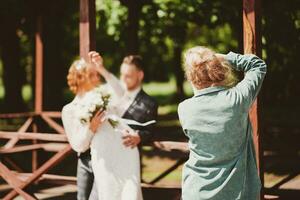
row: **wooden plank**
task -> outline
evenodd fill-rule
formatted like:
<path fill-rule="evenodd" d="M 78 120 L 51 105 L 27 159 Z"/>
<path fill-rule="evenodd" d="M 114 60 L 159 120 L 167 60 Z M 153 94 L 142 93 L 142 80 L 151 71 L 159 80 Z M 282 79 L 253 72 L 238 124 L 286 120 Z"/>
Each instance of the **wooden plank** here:
<path fill-rule="evenodd" d="M 24 124 L 18 129 L 18 132 L 24 132 L 28 129 L 31 124 L 33 120 L 33 118 L 31 117 L 29 118 L 28 118 Z M 4 147 L 5 148 L 11 148 L 20 140 L 17 138 L 12 138 L 12 139 L 8 141 Z"/>
<path fill-rule="evenodd" d="M 13 187 L 16 194 L 17 195 L 18 193 L 27 200 L 36 200 L 36 198 L 23 191 L 20 187 L 24 183 L 18 179 L 16 177 L 1 161 L 0 164 L 0 173 L 3 179 L 12 187 Z M 6 198 L 2 199 L 5 200 L 9 200 Z"/>
<path fill-rule="evenodd" d="M 176 150 L 180 151 L 184 153 L 188 153 L 189 151 L 188 143 L 186 142 L 181 142 L 165 141 L 157 141 L 153 143 L 155 147 L 164 151 L 169 151 Z"/>
<path fill-rule="evenodd" d="M 40 180 L 44 182 L 44 183 L 57 184 L 63 185 L 70 184 L 76 185 L 77 183 L 77 177 L 73 176 L 66 176 L 58 175 L 48 174 L 44 174 L 41 178 Z"/>
<path fill-rule="evenodd" d="M 20 152 L 30 151 L 34 150 L 43 148 L 42 147 L 42 144 L 33 144 L 31 145 L 24 145 L 13 147 L 8 149 L 2 148 L 0 148 L 0 153 L 3 154 L 17 153 Z"/>
<path fill-rule="evenodd" d="M 47 144 L 43 144 L 42 147 L 43 150 L 49 152 L 58 152 L 62 150 L 68 145 L 70 144 L 67 143 L 45 143 Z"/>
<path fill-rule="evenodd" d="M 47 183 L 63 185 L 70 184 L 76 185 L 77 181 L 77 177 L 73 176 L 53 175 L 55 174 L 44 174 L 39 178 L 39 182 Z M 15 173 L 16 176 L 21 180 L 25 180 L 32 176 L 32 173 Z"/>
<path fill-rule="evenodd" d="M 36 133 L 30 132 L 20 133 L 16 132 L 0 131 L 0 138 L 8 139 L 18 137 L 16 138 L 27 140 L 33 140 L 37 139 L 38 140 L 49 141 L 66 142 L 68 141 L 66 135 L 49 133 Z"/>
<path fill-rule="evenodd" d="M 32 172 L 35 172 L 38 166 L 38 157 L 37 153 L 38 153 L 37 151 L 33 149 L 32 154 Z M 35 122 L 32 127 L 33 132 L 37 132 L 38 130 L 37 124 Z M 37 140 L 32 140 L 33 145 L 36 145 L 37 144 Z"/>
<path fill-rule="evenodd" d="M 37 113 L 41 113 L 42 109 L 42 104 L 43 100 L 42 96 L 43 92 L 43 50 L 42 31 L 42 18 L 43 17 L 39 16 L 37 18 L 37 27 L 35 37 L 35 47 L 36 45 L 35 58 L 36 67 L 35 72 L 35 112 Z"/>
<path fill-rule="evenodd" d="M 45 116 L 47 116 L 53 118 L 61 118 L 61 112 L 51 111 L 44 111 L 41 113 Z"/>
<path fill-rule="evenodd" d="M 33 175 L 28 178 L 23 184 L 18 187 L 21 189 L 23 189 L 38 179 L 50 169 L 60 162 L 63 159 L 70 153 L 71 153 L 72 150 L 69 144 L 67 147 L 66 147 L 61 151 L 57 153 L 47 161 L 39 168 L 33 173 Z M 8 200 L 12 199 L 17 196 L 18 192 L 14 190 L 5 196 L 3 200 Z"/>
<path fill-rule="evenodd" d="M 80 0 L 80 23 L 79 27 L 80 31 L 80 56 L 88 60 L 88 52 L 96 49 L 96 42 L 95 33 L 96 29 L 95 14 L 95 0 Z"/>
<path fill-rule="evenodd" d="M 65 143 L 39 143 L 41 144 L 36 144 L 26 145 L 16 146 L 12 148 L 8 149 L 2 148 L 0 148 L 0 153 L 3 154 L 8 154 L 22 152 L 35 150 L 42 149 L 49 152 L 57 152 L 61 150 L 67 146 L 69 144 Z"/>
<path fill-rule="evenodd" d="M 53 120 L 49 117 L 43 114 L 41 114 L 41 116 L 50 127 L 51 127 L 59 133 L 61 134 L 65 134 L 64 128 L 59 124 L 55 121 Z"/>
<path fill-rule="evenodd" d="M 31 117 L 36 115 L 36 113 L 32 112 L 28 112 L 24 113 L 8 113 L 0 114 L 0 118 L 14 118 L 27 117 Z"/>

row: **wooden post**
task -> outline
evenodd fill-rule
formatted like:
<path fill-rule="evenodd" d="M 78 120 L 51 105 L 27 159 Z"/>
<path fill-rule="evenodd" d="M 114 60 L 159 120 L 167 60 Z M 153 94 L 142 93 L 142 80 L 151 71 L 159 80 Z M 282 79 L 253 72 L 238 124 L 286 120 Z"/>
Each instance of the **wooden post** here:
<path fill-rule="evenodd" d="M 80 57 L 82 57 L 88 60 L 87 55 L 89 51 L 94 50 L 96 49 L 95 30 L 96 32 L 95 12 L 95 0 L 80 0 L 80 27 Z"/>
<path fill-rule="evenodd" d="M 43 17 L 39 16 L 37 18 L 37 25 L 35 37 L 36 46 L 35 55 L 36 74 L 35 75 L 35 112 L 37 113 L 41 113 L 42 111 L 42 107 L 43 97 L 42 99 L 43 93 L 43 77 L 42 79 L 43 73 L 43 50 L 42 31 L 42 18 Z"/>
<path fill-rule="evenodd" d="M 37 169 L 38 167 L 38 154 L 37 150 L 33 150 L 32 153 L 32 170 L 33 174 Z M 38 130 L 36 122 L 35 121 L 32 125 L 32 128 L 33 132 L 38 132 Z M 37 144 L 38 143 L 37 140 L 33 140 L 32 142 L 33 144 Z"/>
<path fill-rule="evenodd" d="M 244 53 L 250 53 L 255 54 L 261 58 L 261 35 L 260 31 L 261 27 L 260 8 L 260 0 L 243 0 L 243 24 L 244 46 Z M 253 130 L 253 136 L 256 152 L 256 158 L 259 170 L 259 174 L 263 185 L 264 177 L 263 172 L 262 161 L 263 155 L 262 144 L 260 134 L 261 134 L 260 127 L 261 127 L 260 120 L 260 112 L 259 114 L 260 109 L 259 98 L 257 98 L 253 104 L 249 112 Z"/>

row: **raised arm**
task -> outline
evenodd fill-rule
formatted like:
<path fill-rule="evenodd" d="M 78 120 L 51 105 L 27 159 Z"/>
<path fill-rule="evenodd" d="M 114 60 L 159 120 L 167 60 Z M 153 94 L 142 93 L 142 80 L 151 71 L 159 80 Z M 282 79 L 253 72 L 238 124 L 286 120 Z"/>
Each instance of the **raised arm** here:
<path fill-rule="evenodd" d="M 93 51 L 92 51 L 90 52 L 89 53 L 89 57 L 91 61 L 95 66 L 98 72 L 103 76 L 106 81 L 114 91 L 119 98 L 123 96 L 125 92 L 125 91 L 121 85 L 119 80 L 105 68 L 103 64 L 103 60 L 101 56 L 97 52 Z"/>
<path fill-rule="evenodd" d="M 247 106 L 250 107 L 255 99 L 260 89 L 267 70 L 267 67 L 265 62 L 261 59 L 255 55 L 243 55 L 231 52 L 226 55 L 225 54 L 225 58 L 232 66 L 232 67 L 238 71 L 242 71 L 246 73 L 245 74 L 243 80 L 236 85 L 236 86 L 232 88 L 232 90 L 235 94 L 236 100 L 238 103 L 246 103 Z"/>

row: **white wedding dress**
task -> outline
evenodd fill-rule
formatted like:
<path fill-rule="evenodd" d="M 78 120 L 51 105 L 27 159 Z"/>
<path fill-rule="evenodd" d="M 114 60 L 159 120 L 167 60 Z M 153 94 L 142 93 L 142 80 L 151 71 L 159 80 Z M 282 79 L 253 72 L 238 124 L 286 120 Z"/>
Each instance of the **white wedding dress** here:
<path fill-rule="evenodd" d="M 90 146 L 91 152 L 92 166 L 94 174 L 97 190 L 99 200 L 143 200 L 142 195 L 140 181 L 140 163 L 139 152 L 137 148 L 129 148 L 124 146 L 122 142 L 122 135 L 120 131 L 124 128 L 130 128 L 126 123 L 119 123 L 115 129 L 107 120 L 100 126 L 95 134 L 90 131 L 88 125 L 80 123 L 80 114 L 82 111 L 82 105 L 84 105 L 93 94 L 93 90 L 86 93 L 82 96 L 76 96 L 73 101 L 65 106 L 62 111 L 62 120 L 70 144 L 75 151 L 80 153 L 86 151 Z M 123 103 L 121 99 L 114 95 L 108 106 L 107 113 L 112 114 L 119 115 L 118 104 Z"/>

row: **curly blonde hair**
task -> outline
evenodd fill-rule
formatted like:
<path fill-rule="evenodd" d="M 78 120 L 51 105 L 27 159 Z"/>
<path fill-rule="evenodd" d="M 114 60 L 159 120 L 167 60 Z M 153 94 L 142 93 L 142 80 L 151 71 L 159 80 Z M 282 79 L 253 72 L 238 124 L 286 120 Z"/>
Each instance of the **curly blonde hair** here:
<path fill-rule="evenodd" d="M 78 60 L 75 60 L 70 67 L 69 70 L 67 77 L 67 82 L 70 90 L 71 90 L 75 95 L 78 91 L 82 86 L 88 79 L 89 71 L 89 64 L 82 59 Z"/>
<path fill-rule="evenodd" d="M 196 46 L 187 50 L 185 54 L 185 73 L 187 78 L 197 89 L 201 89 L 206 88 L 212 86 L 221 86 L 230 87 L 234 86 L 237 82 L 237 78 L 230 65 L 225 59 L 218 57 L 214 51 L 208 48 L 200 46 Z"/>

